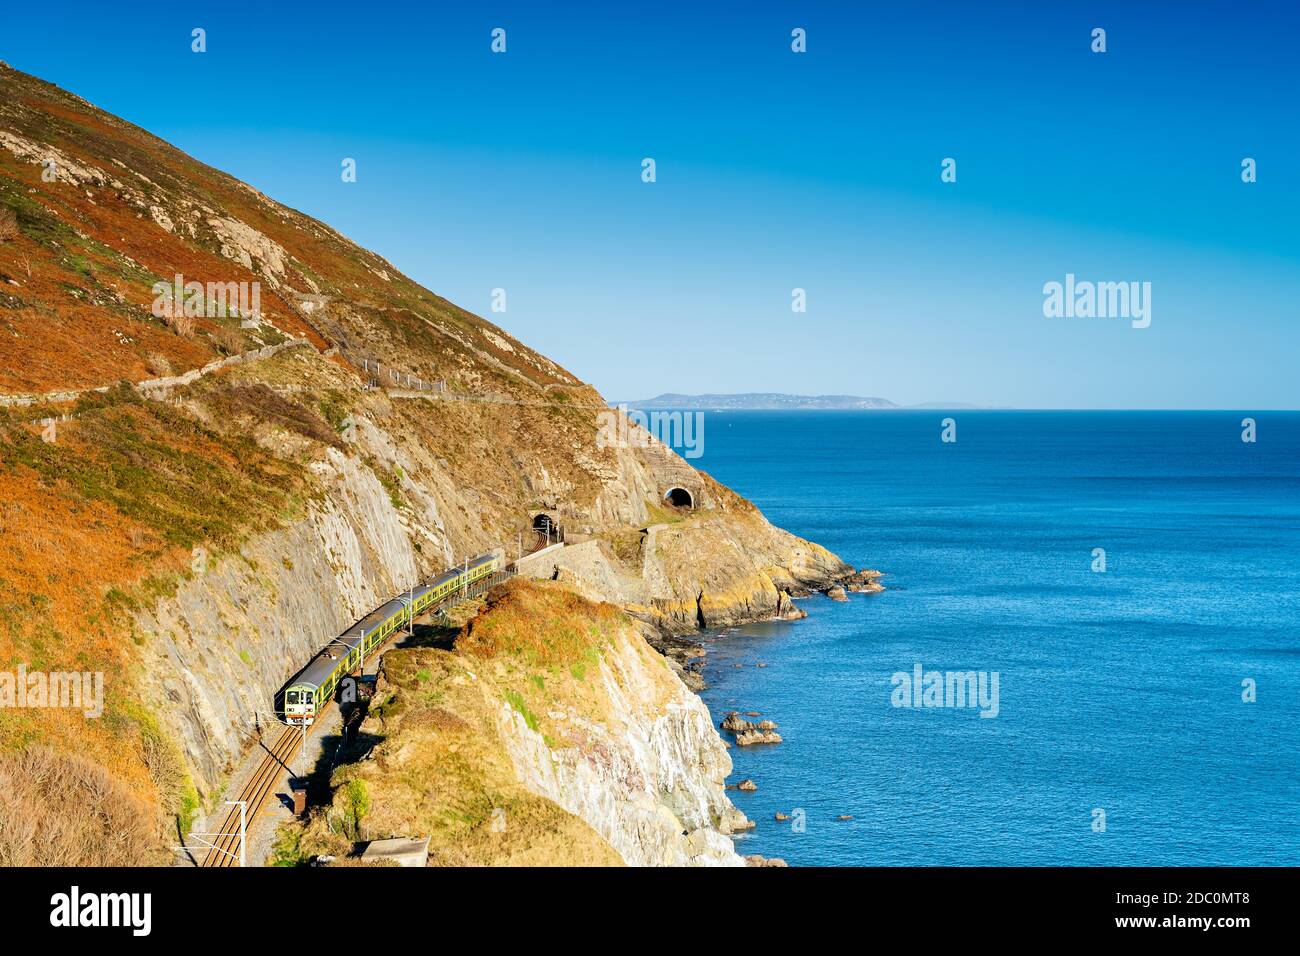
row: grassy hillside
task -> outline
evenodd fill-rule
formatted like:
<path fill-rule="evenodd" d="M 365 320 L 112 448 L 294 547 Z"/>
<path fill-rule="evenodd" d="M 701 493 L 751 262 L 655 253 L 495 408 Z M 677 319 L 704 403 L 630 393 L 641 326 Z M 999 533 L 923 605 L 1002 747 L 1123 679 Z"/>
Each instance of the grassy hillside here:
<path fill-rule="evenodd" d="M 151 355 L 181 372 L 231 348 L 267 344 L 279 335 L 306 336 L 318 345 L 339 345 L 359 356 L 381 357 L 403 371 L 457 385 L 524 395 L 540 385 L 582 386 L 573 376 L 495 327 L 408 280 L 383 259 L 356 246 L 325 225 L 278 204 L 238 181 L 193 159 L 150 134 L 34 77 L 0 66 L 0 205 L 14 226 L 0 232 L 0 342 L 0 392 L 39 392 L 151 377 Z M 261 282 L 261 305 L 270 328 L 241 330 L 235 316 L 202 317 L 181 334 L 151 316 L 152 284 L 178 275 L 201 282 Z"/>

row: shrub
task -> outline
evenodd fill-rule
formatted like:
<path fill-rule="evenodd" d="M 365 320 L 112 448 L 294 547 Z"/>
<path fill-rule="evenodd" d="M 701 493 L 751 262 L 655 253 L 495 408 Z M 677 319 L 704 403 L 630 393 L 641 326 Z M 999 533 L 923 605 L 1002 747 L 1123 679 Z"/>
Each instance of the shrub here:
<path fill-rule="evenodd" d="M 369 812 L 370 806 L 369 790 L 364 780 L 357 778 L 348 782 L 346 790 L 348 809 L 351 820 L 353 834 L 359 838 L 361 834 L 361 825 L 363 820 Z"/>
<path fill-rule="evenodd" d="M 220 326 L 210 333 L 210 337 L 215 346 L 226 355 L 236 355 L 244 351 L 245 343 L 243 335 L 235 329 L 224 326 Z"/>
<path fill-rule="evenodd" d="M 281 825 L 277 832 L 272 852 L 272 860 L 271 865 L 275 867 L 295 867 L 303 865 L 307 861 L 302 848 L 303 836 L 303 828 L 295 823 Z"/>
<path fill-rule="evenodd" d="M 169 315 L 163 319 L 164 323 L 173 331 L 184 338 L 191 338 L 194 332 L 194 318 L 181 314 Z"/>
<path fill-rule="evenodd" d="M 172 373 L 172 368 L 168 359 L 160 353 L 155 352 L 149 354 L 146 358 L 146 366 L 150 373 L 156 377 L 170 376 Z"/>

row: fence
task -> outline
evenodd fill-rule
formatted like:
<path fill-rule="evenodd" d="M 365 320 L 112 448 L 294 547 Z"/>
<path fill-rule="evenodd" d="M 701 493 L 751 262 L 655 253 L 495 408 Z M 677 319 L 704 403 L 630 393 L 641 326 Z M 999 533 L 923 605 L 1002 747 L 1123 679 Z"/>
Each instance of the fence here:
<path fill-rule="evenodd" d="M 445 379 L 434 382 L 427 382 L 423 379 L 392 367 L 383 368 L 378 359 L 362 358 L 360 362 L 361 368 L 369 377 L 368 384 L 372 387 L 377 387 L 384 382 L 384 376 L 388 375 L 388 381 L 399 387 L 404 387 L 410 390 L 437 393 L 445 393 L 447 389 Z"/>

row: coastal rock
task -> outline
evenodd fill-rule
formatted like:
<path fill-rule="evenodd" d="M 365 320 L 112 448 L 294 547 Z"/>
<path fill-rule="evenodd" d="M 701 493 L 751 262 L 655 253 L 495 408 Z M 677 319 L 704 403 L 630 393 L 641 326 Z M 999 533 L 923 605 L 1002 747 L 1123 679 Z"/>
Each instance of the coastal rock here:
<path fill-rule="evenodd" d="M 735 743 L 740 746 L 749 746 L 757 744 L 774 744 L 783 742 L 781 736 L 776 732 L 778 725 L 774 721 L 767 719 L 755 723 L 745 719 L 734 711 L 727 714 L 721 724 L 722 729 L 735 735 Z"/>
<path fill-rule="evenodd" d="M 778 744 L 783 742 L 783 738 L 775 731 L 761 731 L 757 729 L 748 729 L 736 734 L 735 741 L 738 746 L 749 746 L 759 744 Z"/>
<path fill-rule="evenodd" d="M 853 571 L 829 551 L 772 526 L 751 504 L 701 474 L 717 506 L 713 514 L 698 513 L 682 522 L 649 527 L 643 549 L 641 571 L 651 599 L 650 610 L 668 626 L 686 629 L 725 627 L 753 621 L 804 614 L 789 604 L 789 594 L 793 589 L 825 587 Z M 692 603 L 683 600 L 684 593 L 696 595 Z"/>
<path fill-rule="evenodd" d="M 877 593 L 883 591 L 884 587 L 876 580 L 883 575 L 880 571 L 868 569 L 860 569 L 842 580 L 842 584 L 848 591 L 860 593 Z"/>
<path fill-rule="evenodd" d="M 833 600 L 840 602 L 847 602 L 848 599 L 844 587 L 835 584 L 826 590 L 826 595 Z"/>
<path fill-rule="evenodd" d="M 707 686 L 700 672 L 707 652 L 698 642 L 679 635 L 668 634 L 644 622 L 637 621 L 638 628 L 647 643 L 666 658 L 670 666 L 688 688 L 697 693 L 703 691 Z"/>
<path fill-rule="evenodd" d="M 679 668 L 674 667 L 684 684 L 695 693 L 699 693 L 706 689 L 707 685 L 700 671 L 697 667 Z"/>
<path fill-rule="evenodd" d="M 758 787 L 752 779 L 747 778 L 737 783 L 737 790 L 744 792 L 754 792 L 758 790 Z"/>
<path fill-rule="evenodd" d="M 746 817 L 743 812 L 728 803 L 721 812 L 717 828 L 721 833 L 730 834 L 755 828 L 755 824 Z M 724 743 L 724 748 L 729 747 Z"/>
<path fill-rule="evenodd" d="M 755 854 L 745 856 L 744 859 L 747 866 L 754 867 L 788 867 L 787 862 L 781 858 L 768 858 Z"/>
<path fill-rule="evenodd" d="M 776 618 L 790 621 L 799 620 L 807 617 L 807 613 L 795 606 L 788 591 L 781 591 L 778 597 L 778 602 L 775 614 Z"/>
<path fill-rule="evenodd" d="M 774 819 L 779 822 L 786 821 L 790 819 L 789 815 L 783 812 L 777 811 L 774 816 Z"/>
<path fill-rule="evenodd" d="M 742 718 L 735 712 L 730 712 L 725 717 L 721 724 L 721 728 L 726 731 L 737 733 L 752 729 L 753 725 L 748 721 Z"/>
<path fill-rule="evenodd" d="M 711 725 L 704 704 L 661 666 L 653 666 L 653 651 L 635 639 L 619 639 L 604 651 L 595 684 L 609 697 L 609 714 L 601 721 L 580 722 L 581 747 L 555 749 L 518 710 L 505 703 L 498 705 L 501 732 L 521 784 L 590 824 L 630 865 L 735 865 L 736 855 L 724 834 L 753 825 L 726 800 L 722 785 L 731 763 Z M 682 843 L 682 830 L 692 838 Z"/>

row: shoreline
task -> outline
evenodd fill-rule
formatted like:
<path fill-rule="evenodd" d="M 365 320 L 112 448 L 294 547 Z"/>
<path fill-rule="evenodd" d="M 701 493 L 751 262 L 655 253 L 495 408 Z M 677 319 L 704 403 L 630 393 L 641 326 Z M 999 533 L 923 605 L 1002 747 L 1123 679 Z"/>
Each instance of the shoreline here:
<path fill-rule="evenodd" d="M 793 622 L 806 619 L 807 613 L 790 602 L 806 600 L 819 593 L 838 602 L 847 601 L 847 593 L 877 594 L 887 589 L 878 581 L 885 573 L 872 569 L 857 569 L 834 577 L 825 586 L 800 588 L 782 592 L 783 599 L 776 614 L 737 620 L 724 625 L 698 628 L 691 632 L 674 632 L 638 618 L 645 627 L 643 635 L 651 647 L 667 659 L 689 689 L 698 694 L 708 687 L 701 673 L 709 653 L 699 635 L 752 624 L 780 621 Z"/>

